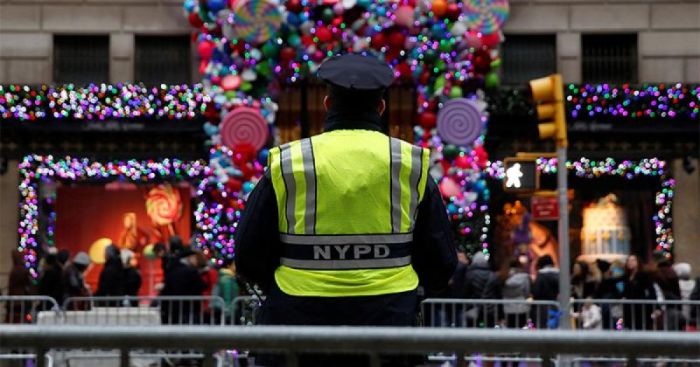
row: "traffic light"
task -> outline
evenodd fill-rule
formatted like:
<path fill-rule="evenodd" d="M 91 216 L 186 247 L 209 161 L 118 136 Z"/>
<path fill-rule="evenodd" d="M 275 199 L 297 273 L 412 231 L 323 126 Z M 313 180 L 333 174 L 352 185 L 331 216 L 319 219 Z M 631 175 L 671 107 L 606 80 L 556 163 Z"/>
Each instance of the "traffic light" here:
<path fill-rule="evenodd" d="M 506 158 L 504 161 L 504 166 L 505 176 L 503 180 L 503 188 L 505 192 L 518 193 L 526 193 L 533 192 L 539 189 L 540 173 L 537 168 L 536 159 Z"/>
<path fill-rule="evenodd" d="M 547 77 L 531 80 L 529 86 L 532 97 L 536 105 L 537 115 L 538 120 L 542 122 L 538 125 L 539 135 L 540 139 L 545 139 L 554 138 L 558 146 L 565 147 L 568 145 L 566 119 L 564 101 L 564 92 L 560 74 L 554 74 Z"/>

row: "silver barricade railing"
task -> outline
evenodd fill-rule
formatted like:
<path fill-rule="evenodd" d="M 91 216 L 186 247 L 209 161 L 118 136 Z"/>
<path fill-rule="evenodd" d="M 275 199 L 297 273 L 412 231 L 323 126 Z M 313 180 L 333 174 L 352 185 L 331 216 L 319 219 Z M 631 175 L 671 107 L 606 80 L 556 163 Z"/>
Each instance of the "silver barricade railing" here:
<path fill-rule="evenodd" d="M 668 331 L 697 331 L 700 324 L 700 301 L 691 301 L 669 300 L 660 301 L 654 300 L 602 299 L 572 300 L 571 311 L 575 325 L 579 329 L 633 330 Z"/>
<path fill-rule="evenodd" d="M 46 296 L 0 296 L 0 324 L 29 324 L 36 323 L 38 313 L 42 311 L 51 311 L 57 314 L 60 310 L 58 303 L 52 297 Z"/>
<path fill-rule="evenodd" d="M 233 325 L 255 325 L 257 322 L 256 318 L 263 301 L 265 300 L 265 296 L 257 297 L 259 296 L 241 296 L 234 298 L 232 306 L 228 311 L 228 315 L 231 317 L 226 321 Z"/>
<path fill-rule="evenodd" d="M 120 365 L 126 367 L 130 365 L 131 351 L 173 350 L 190 349 L 205 354 L 204 366 L 213 365 L 213 354 L 230 347 L 258 352 L 281 353 L 286 356 L 288 366 L 298 366 L 303 353 L 345 353 L 369 356 L 369 366 L 380 366 L 382 357 L 392 355 L 413 355 L 422 356 L 440 352 L 454 355 L 459 366 L 464 366 L 465 357 L 476 354 L 491 356 L 503 353 L 519 356 L 538 357 L 547 362 L 559 355 L 621 357 L 626 358 L 628 365 L 637 365 L 638 359 L 646 357 L 664 357 L 696 359 L 700 350 L 700 338 L 691 333 L 673 332 L 666 333 L 630 332 L 552 330 L 545 332 L 532 332 L 520 330 L 411 328 L 399 327 L 355 327 L 261 326 L 221 328 L 198 326 L 184 328 L 175 326 L 136 327 L 96 326 L 35 326 L 9 325 L 0 329 L 0 344 L 10 348 L 32 348 L 39 357 L 52 348 L 74 349 L 87 347 L 105 350 L 121 350 Z M 39 358 L 37 365 L 43 367 L 43 359 Z"/>
<path fill-rule="evenodd" d="M 554 329 L 558 328 L 560 312 L 560 305 L 554 301 L 545 301 L 524 299 L 520 300 L 486 299 L 452 299 L 430 298 L 421 302 L 421 313 L 424 326 L 433 327 L 482 328 L 547 329 Z"/>
<path fill-rule="evenodd" d="M 71 297 L 66 299 L 63 305 L 64 323 L 69 324 L 94 325 L 150 325 L 159 324 L 224 326 L 225 303 L 221 297 L 215 296 L 121 296 L 99 297 L 93 296 L 91 297 Z"/>

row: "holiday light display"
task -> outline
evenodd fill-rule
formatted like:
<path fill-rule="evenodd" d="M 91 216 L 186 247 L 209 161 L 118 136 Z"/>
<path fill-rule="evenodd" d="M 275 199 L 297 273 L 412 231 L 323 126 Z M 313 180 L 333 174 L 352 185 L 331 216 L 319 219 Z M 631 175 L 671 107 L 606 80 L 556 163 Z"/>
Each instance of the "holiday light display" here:
<path fill-rule="evenodd" d="M 700 85 L 686 85 L 678 83 L 670 85 L 644 85 L 638 88 L 627 85 L 616 86 L 605 84 L 593 85 L 589 84 L 578 86 L 572 84 L 568 86 L 566 99 L 569 115 L 572 120 L 581 119 L 585 120 L 592 119 L 602 120 L 611 119 L 628 119 L 637 120 L 662 118 L 660 119 L 699 121 L 700 113 Z"/>
<path fill-rule="evenodd" d="M 117 180 L 139 183 L 188 180 L 196 184 L 209 174 L 210 169 L 204 160 L 186 162 L 176 159 L 167 159 L 160 161 L 143 161 L 135 160 L 108 162 L 104 163 L 92 161 L 86 158 L 66 157 L 58 160 L 52 156 L 27 155 L 19 165 L 20 182 L 19 189 L 21 197 L 20 203 L 19 241 L 18 250 L 24 253 L 26 264 L 33 276 L 37 276 L 36 267 L 41 250 L 40 246 L 53 246 L 56 215 L 53 210 L 54 198 L 40 196 L 40 185 L 50 181 L 73 182 L 107 182 Z M 45 214 L 45 223 L 40 223 L 40 212 Z"/>
<path fill-rule="evenodd" d="M 115 85 L 103 84 L 80 87 L 71 84 L 57 87 L 43 86 L 35 87 L 15 85 L 0 86 L 0 118 L 7 120 L 30 121 L 65 120 L 88 120 L 99 121 L 111 119 L 183 120 L 194 120 L 200 117 L 210 99 L 207 95 L 203 94 L 201 85 L 162 86 L 149 88 L 138 84 L 120 84 Z"/>
<path fill-rule="evenodd" d="M 619 162 L 612 158 L 597 161 L 583 158 L 577 161 L 567 162 L 567 169 L 572 172 L 575 176 L 588 179 L 593 179 L 606 176 L 616 176 L 630 180 L 641 177 L 658 177 L 660 181 L 660 187 L 655 196 L 655 203 L 657 207 L 657 211 L 653 218 L 656 236 L 656 249 L 662 251 L 670 257 L 674 241 L 672 227 L 672 203 L 674 194 L 675 180 L 668 174 L 666 162 L 656 158 L 644 159 L 637 162 L 625 160 Z M 538 169 L 544 174 L 557 174 L 557 159 L 537 159 Z M 506 176 L 502 162 L 492 162 L 487 170 L 491 177 L 501 180 Z"/>
<path fill-rule="evenodd" d="M 212 175 L 213 171 L 204 161 L 183 162 L 179 160 L 147 161 L 134 160 L 102 163 L 89 160 L 68 157 L 57 159 L 51 156 L 29 155 L 20 164 L 20 201 L 19 250 L 24 252 L 27 266 L 35 277 L 40 245 L 52 246 L 56 216 L 53 210 L 53 198 L 39 197 L 40 184 L 55 180 L 66 182 L 85 182 L 121 180 L 137 183 L 186 180 L 197 186 L 196 196 L 194 245 L 218 260 L 234 255 L 233 235 L 242 212 L 245 208 L 245 197 L 253 190 L 253 183 L 248 183 L 242 187 L 229 190 Z M 578 177 L 593 179 L 606 176 L 617 176 L 630 180 L 641 177 L 659 177 L 660 187 L 656 194 L 657 212 L 652 219 L 655 225 L 657 249 L 670 254 L 673 243 L 672 222 L 671 213 L 675 183 L 666 170 L 666 162 L 653 158 L 635 162 L 626 160 L 618 162 L 610 158 L 598 162 L 583 158 L 577 161 L 567 163 L 567 168 Z M 452 220 L 458 223 L 465 223 L 464 219 L 480 216 L 484 217 L 474 234 L 470 226 L 460 224 L 465 237 L 473 239 L 485 250 L 489 249 L 487 240 L 490 221 L 487 204 L 479 205 L 473 202 L 464 208 L 450 201 L 447 208 Z M 487 162 L 485 173 L 492 179 L 501 180 L 506 176 L 502 161 Z M 556 159 L 541 159 L 536 162 L 542 174 L 556 174 Z M 232 151 L 224 149 L 226 155 L 235 155 Z M 455 176 L 464 175 L 465 171 L 460 169 Z M 40 224 L 40 210 L 44 215 Z"/>

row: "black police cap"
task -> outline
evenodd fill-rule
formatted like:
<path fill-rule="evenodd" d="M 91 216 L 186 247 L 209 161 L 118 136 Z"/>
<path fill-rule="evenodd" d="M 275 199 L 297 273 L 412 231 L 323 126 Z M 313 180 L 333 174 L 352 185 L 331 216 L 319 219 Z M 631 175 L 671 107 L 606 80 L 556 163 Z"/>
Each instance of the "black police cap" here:
<path fill-rule="evenodd" d="M 364 56 L 365 55 L 350 53 L 352 54 L 337 55 L 330 58 L 323 62 L 318 71 L 318 75 L 323 81 L 342 88 L 358 90 L 378 90 L 388 88 L 392 83 L 394 78 L 393 72 L 389 66 L 372 55 Z"/>

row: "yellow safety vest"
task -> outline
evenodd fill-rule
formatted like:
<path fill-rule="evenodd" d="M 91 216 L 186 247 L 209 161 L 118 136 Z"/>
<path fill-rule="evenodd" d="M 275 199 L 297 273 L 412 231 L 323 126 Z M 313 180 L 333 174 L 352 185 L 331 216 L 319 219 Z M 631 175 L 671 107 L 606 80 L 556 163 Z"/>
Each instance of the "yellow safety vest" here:
<path fill-rule="evenodd" d="M 275 280 L 280 289 L 287 294 L 297 296 L 338 297 L 378 295 L 410 291 L 418 286 L 418 277 L 411 264 L 410 250 L 418 205 L 423 198 L 428 177 L 429 151 L 378 132 L 366 130 L 337 130 L 270 149 L 267 173 L 273 183 L 278 209 L 280 239 L 284 246 L 280 265 L 275 272 Z"/>

